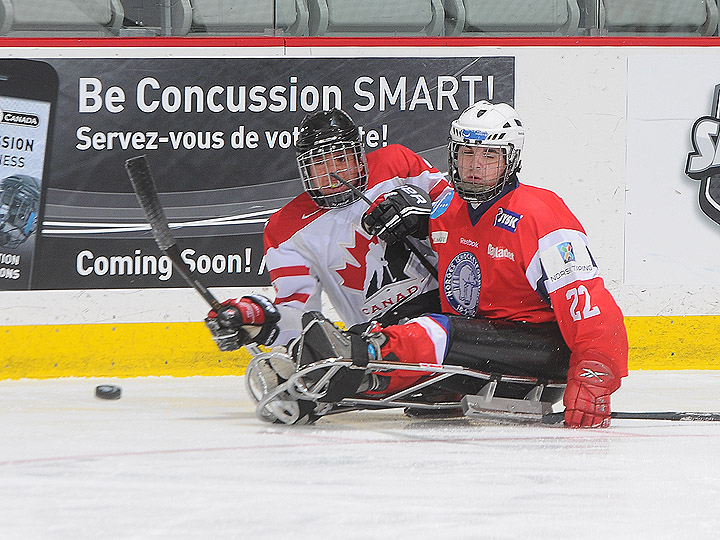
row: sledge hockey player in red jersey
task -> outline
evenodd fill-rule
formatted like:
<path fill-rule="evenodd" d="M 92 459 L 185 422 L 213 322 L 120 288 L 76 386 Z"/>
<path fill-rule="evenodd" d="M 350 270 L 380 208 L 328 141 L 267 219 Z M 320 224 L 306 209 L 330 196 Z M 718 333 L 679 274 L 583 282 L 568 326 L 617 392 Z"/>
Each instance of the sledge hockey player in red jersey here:
<path fill-rule="evenodd" d="M 439 310 L 438 282 L 403 243 L 389 244 L 362 229 L 361 220 L 368 205 L 361 197 L 387 200 L 382 207 L 403 207 L 405 199 L 416 194 L 412 186 L 417 186 L 425 199 L 415 214 L 405 217 L 404 221 L 427 220 L 433 200 L 451 189 L 443 174 L 415 153 L 400 145 L 394 144 L 365 154 L 358 128 L 348 114 L 337 109 L 308 114 L 301 123 L 296 148 L 296 158 L 305 191 L 271 216 L 264 231 L 265 261 L 277 295 L 274 304 L 264 297 L 253 295 L 223 303 L 228 307 L 220 313 L 210 312 L 206 322 L 221 350 L 233 350 L 250 342 L 266 345 L 285 345 L 301 333 L 303 312 L 321 310 L 321 293 L 325 293 L 343 322 L 348 325 L 377 320 L 393 325 L 403 318 Z M 434 256 L 427 240 L 407 238 L 419 252 L 430 259 Z M 333 173 L 352 185 L 355 190 L 334 178 Z"/>
<path fill-rule="evenodd" d="M 350 356 L 356 373 L 363 367 L 395 362 L 428 366 L 480 369 L 492 374 L 565 380 L 565 424 L 572 427 L 607 427 L 610 422 L 610 397 L 627 373 L 628 342 L 622 314 L 599 274 L 583 227 L 561 199 L 551 191 L 519 183 L 517 175 L 525 134 L 520 118 L 511 106 L 483 101 L 468 108 L 452 123 L 448 148 L 450 175 L 454 190 L 435 202 L 426 230 L 415 233 L 428 234 L 438 258 L 442 313 L 414 318 L 404 324 L 386 327 L 376 325 L 360 333 L 334 331 L 316 315 L 320 331 L 308 332 L 295 355 L 300 369 L 323 358 Z M 362 379 L 347 368 L 330 380 L 326 392 L 336 401 L 359 392 L 369 396 L 367 372 Z M 383 238 L 392 237 L 394 225 L 373 207 L 362 220 L 366 230 Z M 523 399 L 548 390 L 540 384 Z M 337 355 L 344 337 L 349 353 Z M 563 394 L 554 394 L 539 399 L 553 402 Z M 491 380 L 502 382 L 503 378 L 492 375 Z"/>

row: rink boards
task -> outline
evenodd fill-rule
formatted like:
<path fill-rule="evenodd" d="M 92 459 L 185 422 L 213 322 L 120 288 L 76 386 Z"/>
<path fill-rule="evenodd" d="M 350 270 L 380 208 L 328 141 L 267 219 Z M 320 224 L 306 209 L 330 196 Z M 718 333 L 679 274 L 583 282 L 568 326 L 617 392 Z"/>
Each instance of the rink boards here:
<path fill-rule="evenodd" d="M 342 93 L 344 106 L 360 119 L 383 118 L 368 143 L 403 142 L 443 169 L 446 119 L 456 116 L 469 98 L 492 97 L 513 100 L 528 130 L 521 181 L 555 190 L 585 225 L 602 277 L 624 312 L 630 339 L 630 369 L 720 369 L 720 223 L 714 219 L 716 185 L 706 183 L 720 159 L 707 127 L 717 125 L 720 54 L 716 40 L 660 38 L 576 38 L 419 40 L 263 38 L 254 41 L 218 38 L 205 40 L 0 40 L 0 57 L 45 59 L 61 73 L 60 143 L 53 148 L 52 207 L 41 228 L 43 253 L 34 261 L 35 280 L 29 290 L 10 290 L 9 279 L 0 280 L 1 379 L 83 376 L 205 375 L 242 374 L 248 358 L 244 352 L 220 354 L 201 322 L 208 308 L 192 291 L 158 271 L 147 277 L 139 264 L 125 275 L 111 275 L 112 256 L 144 263 L 157 254 L 148 233 L 82 232 L 88 221 L 102 222 L 109 207 L 116 222 L 138 221 L 140 215 L 121 169 L 122 160 L 139 152 L 116 148 L 128 133 L 147 146 L 153 132 L 196 133 L 198 140 L 185 137 L 176 152 L 167 146 L 151 156 L 161 181 L 173 180 L 159 189 L 179 212 L 202 208 L 197 200 L 215 197 L 218 217 L 232 190 L 212 183 L 228 178 L 212 167 L 235 168 L 235 159 L 271 163 L 280 168 L 242 167 L 243 194 L 254 193 L 256 180 L 269 186 L 254 203 L 262 205 L 286 187 L 294 189 L 293 148 L 253 149 L 251 131 L 280 146 L 316 95 L 321 101 Z M 261 246 L 262 215 L 247 219 L 253 206 L 241 197 L 231 211 L 245 212 L 241 232 L 208 230 L 206 252 L 195 246 L 203 235 L 176 229 L 180 242 L 195 249 L 192 261 L 199 266 L 205 252 L 209 271 L 198 276 L 221 298 L 255 292 L 272 293 L 263 270 Z M 246 111 L 233 116 L 228 110 L 229 81 L 246 92 Z M 200 170 L 204 173 L 201 194 L 170 193 Z M 199 150 L 200 134 L 213 130 L 226 148 Z M 204 112 L 197 101 L 177 102 L 192 110 L 175 109 L 174 95 L 185 99 L 191 89 L 203 97 Z M 0 263 L 12 277 L 14 254 L 0 248 Z M 428 124 L 441 138 L 422 146 Z M 203 80 L 196 79 L 196 66 L 213 61 Z M 213 270 L 228 268 L 236 260 L 237 276 L 220 275 Z M 223 68 L 248 67 L 241 75 L 224 74 Z M 391 61 L 404 65 L 401 72 L 387 73 Z M 201 128 L 193 124 L 195 118 L 210 118 Z M 302 67 L 286 73 L 285 64 Z M 111 149 L 109 133 L 118 133 Z M 170 221 L 191 218 L 175 214 Z"/>
<path fill-rule="evenodd" d="M 132 324 L 102 324 L 15 326 L 2 328 L 4 361 L 0 370 L 0 379 L 43 378 L 74 376 L 101 377 L 131 377 L 155 375 L 183 376 L 204 375 L 242 375 L 250 356 L 244 351 L 220 353 L 202 323 L 136 323 Z M 689 316 L 685 317 L 626 317 L 630 348 L 629 363 L 630 370 L 666 370 L 699 369 L 720 370 L 720 343 L 715 332 L 720 324 L 720 316 Z"/>

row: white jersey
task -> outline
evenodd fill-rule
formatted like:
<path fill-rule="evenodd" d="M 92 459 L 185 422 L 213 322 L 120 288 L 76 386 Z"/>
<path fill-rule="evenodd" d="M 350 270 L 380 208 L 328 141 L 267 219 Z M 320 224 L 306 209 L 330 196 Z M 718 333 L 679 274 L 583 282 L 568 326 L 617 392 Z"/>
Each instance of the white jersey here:
<path fill-rule="evenodd" d="M 266 263 L 276 294 L 275 302 L 281 315 L 280 331 L 276 344 L 285 344 L 300 334 L 302 312 L 321 311 L 321 296 L 324 291 L 343 322 L 348 326 L 377 319 L 399 305 L 438 288 L 437 282 L 403 244 L 388 245 L 378 238 L 367 234 L 361 227 L 361 218 L 369 206 L 361 199 L 346 207 L 327 209 L 319 208 L 307 193 L 302 193 L 269 218 L 264 234 Z M 372 201 L 382 194 L 405 184 L 412 184 L 428 192 L 434 201 L 449 187 L 443 174 L 418 155 L 401 145 L 390 145 L 367 154 L 368 180 L 367 198 Z M 429 245 L 412 239 L 418 247 L 433 263 L 435 256 Z"/>

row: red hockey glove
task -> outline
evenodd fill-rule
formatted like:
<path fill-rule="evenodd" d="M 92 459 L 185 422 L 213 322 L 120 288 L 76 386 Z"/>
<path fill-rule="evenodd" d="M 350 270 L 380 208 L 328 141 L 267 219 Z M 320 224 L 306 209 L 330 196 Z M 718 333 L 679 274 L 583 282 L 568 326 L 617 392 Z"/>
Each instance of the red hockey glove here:
<path fill-rule="evenodd" d="M 610 403 L 610 395 L 620 387 L 620 378 L 616 376 L 608 365 L 600 361 L 594 360 L 583 360 L 569 369 L 566 389 L 564 394 L 565 416 L 565 425 L 572 427 L 608 427 L 610 423 L 611 408 Z"/>
<path fill-rule="evenodd" d="M 425 238 L 428 233 L 428 221 L 432 208 L 432 200 L 426 192 L 416 186 L 404 185 L 378 197 L 365 213 L 362 219 L 362 227 L 367 233 L 377 236 L 389 244 L 401 241 L 409 234 L 419 238 Z"/>
<path fill-rule="evenodd" d="M 277 323 L 280 319 L 280 315 L 273 303 L 265 297 L 260 295 L 250 295 L 237 299 L 230 299 L 223 302 L 220 311 L 211 310 L 205 320 L 206 326 L 210 329 L 213 338 L 221 351 L 230 351 L 238 349 L 242 346 L 252 342 L 264 345 L 271 344 L 275 339 L 279 331 Z"/>

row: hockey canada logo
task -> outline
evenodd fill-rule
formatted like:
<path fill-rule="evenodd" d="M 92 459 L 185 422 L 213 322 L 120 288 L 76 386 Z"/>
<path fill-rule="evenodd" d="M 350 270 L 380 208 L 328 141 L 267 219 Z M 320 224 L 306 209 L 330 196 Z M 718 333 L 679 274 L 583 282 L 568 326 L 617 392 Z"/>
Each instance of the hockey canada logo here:
<path fill-rule="evenodd" d="M 407 274 L 410 261 L 410 252 L 401 245 L 389 245 L 384 248 L 375 237 L 368 238 L 356 231 L 354 232 L 354 245 L 346 245 L 345 248 L 349 257 L 345 257 L 343 267 L 335 270 L 342 280 L 341 286 L 364 293 L 365 301 L 361 311 L 371 317 L 379 315 L 417 293 L 420 288 L 411 281 L 412 277 Z"/>
<path fill-rule="evenodd" d="M 450 262 L 444 276 L 444 294 L 450 305 L 455 311 L 464 316 L 473 317 L 477 314 L 479 303 L 479 296 L 481 284 L 481 273 L 480 266 L 475 256 L 469 252 L 461 252 Z"/>
<path fill-rule="evenodd" d="M 711 116 L 704 116 L 697 119 L 692 128 L 692 137 L 693 151 L 688 154 L 685 171 L 686 175 L 694 180 L 700 181 L 699 198 L 699 204 L 703 212 L 720 226 L 720 84 L 715 86 L 711 112 Z"/>

